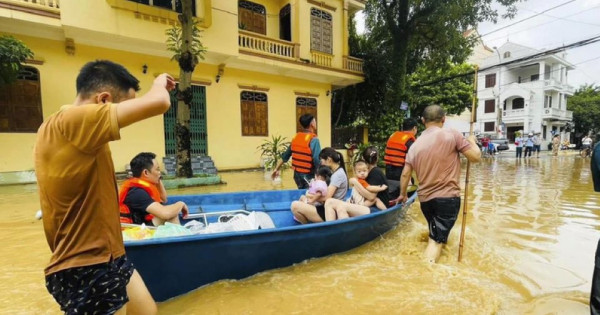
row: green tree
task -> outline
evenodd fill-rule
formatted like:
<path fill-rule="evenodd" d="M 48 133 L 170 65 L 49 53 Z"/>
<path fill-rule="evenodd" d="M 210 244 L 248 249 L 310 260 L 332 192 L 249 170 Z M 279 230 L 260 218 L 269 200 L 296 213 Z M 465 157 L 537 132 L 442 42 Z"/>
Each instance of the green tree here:
<path fill-rule="evenodd" d="M 21 41 L 11 36 L 2 36 L 0 39 L 0 86 L 9 84 L 15 81 L 19 72 L 22 68 L 22 64 L 25 60 L 34 56 L 33 52 Z"/>
<path fill-rule="evenodd" d="M 200 40 L 200 31 L 193 16 L 192 8 L 192 0 L 181 0 L 182 9 L 182 13 L 178 15 L 180 26 L 176 26 L 166 31 L 167 37 L 167 49 L 175 54 L 172 59 L 178 62 L 180 69 L 180 80 L 178 85 L 177 96 L 178 101 L 176 114 L 177 118 L 176 127 L 177 157 L 176 175 L 179 177 L 192 177 L 193 175 L 191 164 L 190 110 L 193 96 L 191 85 L 191 78 L 194 70 L 200 59 L 204 59 L 206 49 L 202 44 Z"/>
<path fill-rule="evenodd" d="M 600 132 L 600 87 L 593 85 L 588 85 L 586 84 L 579 88 L 572 97 L 568 98 L 567 109 L 573 112 L 574 133 L 579 137 L 585 134 L 591 133 L 594 134 Z"/>
<path fill-rule="evenodd" d="M 363 69 L 366 82 L 336 91 L 332 99 L 333 107 L 332 123 L 335 127 L 360 123 L 366 124 L 369 128 L 369 138 L 378 141 L 384 141 L 392 130 L 396 130 L 407 113 L 399 109 L 402 101 L 409 103 L 411 113 L 421 113 L 424 107 L 433 103 L 439 103 L 451 113 L 459 113 L 471 106 L 472 75 L 448 81 L 441 81 L 426 87 L 426 83 L 454 74 L 467 73 L 473 69 L 464 64 L 471 51 L 476 38 L 464 36 L 464 32 L 476 26 L 479 22 L 487 20 L 495 21 L 499 16 L 498 12 L 491 7 L 492 0 L 443 1 L 431 0 L 369 0 L 365 8 L 366 30 L 364 35 L 357 35 L 353 23 L 349 23 L 350 37 L 349 43 L 351 55 L 364 59 Z M 516 11 L 514 5 L 518 0 L 499 0 L 498 2 L 508 10 L 504 17 L 512 17 Z"/>

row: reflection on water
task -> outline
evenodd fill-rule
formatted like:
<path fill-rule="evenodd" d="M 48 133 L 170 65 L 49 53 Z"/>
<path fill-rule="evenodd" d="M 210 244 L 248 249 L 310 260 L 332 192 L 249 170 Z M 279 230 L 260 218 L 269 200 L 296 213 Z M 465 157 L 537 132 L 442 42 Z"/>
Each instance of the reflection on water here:
<path fill-rule="evenodd" d="M 375 313 L 530 314 L 588 314 L 588 301 L 595 249 L 598 236 L 599 194 L 593 192 L 588 160 L 572 156 L 551 157 L 543 156 L 539 159 L 517 160 L 507 157 L 489 159 L 472 166 L 469 197 L 469 211 L 463 263 L 456 262 L 460 224 L 454 229 L 439 264 L 431 265 L 422 264 L 421 255 L 427 240 L 427 227 L 417 204 L 413 205 L 399 227 L 375 241 L 349 252 L 306 262 L 287 268 L 265 272 L 242 281 L 221 281 L 159 305 L 160 312 L 166 314 L 238 314 L 242 313 L 279 314 L 298 314 L 315 312 L 359 314 Z M 0 277 L 0 313 L 59 313 L 58 308 L 44 287 L 43 269 L 50 256 L 40 222 L 33 219 L 38 207 L 36 187 L 30 186 L 0 187 L 0 237 L 5 241 L 0 256 L 0 263 L 4 271 Z M 169 194 L 179 194 L 295 188 L 290 172 L 284 173 L 283 184 L 276 186 L 264 180 L 262 172 L 222 173 L 227 185 L 173 190 Z"/>

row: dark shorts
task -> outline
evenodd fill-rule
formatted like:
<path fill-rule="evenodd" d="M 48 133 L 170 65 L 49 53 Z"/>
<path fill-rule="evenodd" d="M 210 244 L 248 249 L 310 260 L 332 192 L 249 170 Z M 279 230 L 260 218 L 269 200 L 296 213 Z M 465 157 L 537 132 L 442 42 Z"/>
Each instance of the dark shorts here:
<path fill-rule="evenodd" d="M 461 202 L 460 197 L 451 197 L 447 198 L 435 198 L 425 202 L 421 202 L 421 209 L 428 223 L 429 229 L 429 237 L 438 243 L 447 243 L 449 233 L 456 221 L 460 208 L 460 204 Z"/>
<path fill-rule="evenodd" d="M 324 205 L 317 205 L 316 208 L 317 213 L 321 218 L 324 221 L 326 221 L 325 216 L 325 210 Z"/>
<path fill-rule="evenodd" d="M 134 267 L 124 254 L 115 260 L 105 263 L 81 267 L 77 267 L 59 271 L 46 276 L 46 288 L 53 296 L 60 306 L 62 311 L 66 314 L 112 314 L 123 307 L 128 301 L 126 287 L 134 270 Z"/>
<path fill-rule="evenodd" d="M 309 188 L 309 184 L 310 180 L 314 178 L 314 174 L 305 174 L 294 171 L 294 175 L 293 177 L 298 189 L 305 189 Z"/>

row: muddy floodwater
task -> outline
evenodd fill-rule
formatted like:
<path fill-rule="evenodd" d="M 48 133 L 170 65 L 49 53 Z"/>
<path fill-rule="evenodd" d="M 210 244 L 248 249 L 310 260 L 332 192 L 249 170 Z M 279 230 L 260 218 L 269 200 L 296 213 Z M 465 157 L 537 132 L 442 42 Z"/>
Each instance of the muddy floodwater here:
<path fill-rule="evenodd" d="M 472 165 L 469 187 L 469 209 L 463 263 L 456 263 L 460 228 L 460 220 L 451 233 L 448 245 L 439 263 L 434 265 L 424 264 L 421 255 L 427 243 L 427 227 L 417 202 L 408 210 L 405 220 L 394 230 L 374 241 L 351 251 L 319 259 L 314 259 L 286 268 L 265 272 L 240 281 L 221 281 L 160 304 L 160 314 L 351 314 L 589 314 L 588 302 L 596 245 L 599 237 L 600 193 L 593 192 L 589 160 L 566 154 L 555 158 L 543 154 L 539 159 L 516 160 L 509 151 L 499 157 L 485 159 L 482 163 Z M 39 207 L 36 185 L 0 186 L 0 268 L 0 314 L 60 314 L 59 309 L 44 287 L 43 269 L 50 256 L 41 222 L 33 218 Z M 291 172 L 287 171 L 280 186 L 264 180 L 262 172 L 243 172 L 221 173 L 227 185 L 171 190 L 169 194 L 185 194 L 294 188 Z"/>

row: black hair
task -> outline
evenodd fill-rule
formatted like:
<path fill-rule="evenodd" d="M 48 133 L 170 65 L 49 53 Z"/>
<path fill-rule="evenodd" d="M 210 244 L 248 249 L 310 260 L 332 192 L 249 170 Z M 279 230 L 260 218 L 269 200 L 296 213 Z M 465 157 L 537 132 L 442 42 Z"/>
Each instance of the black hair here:
<path fill-rule="evenodd" d="M 373 146 L 369 146 L 364 150 L 362 154 L 362 158 L 366 163 L 370 165 L 374 165 L 377 163 L 378 157 L 378 152 L 377 148 Z"/>
<path fill-rule="evenodd" d="M 339 167 L 346 171 L 345 168 L 345 164 L 344 162 L 343 155 L 334 149 L 330 147 L 327 147 L 322 149 L 319 155 L 319 158 L 325 160 L 330 157 L 335 163 L 339 164 Z"/>
<path fill-rule="evenodd" d="M 304 129 L 308 129 L 314 117 L 312 114 L 304 114 L 299 118 L 299 122 Z"/>
<path fill-rule="evenodd" d="M 405 118 L 402 124 L 402 129 L 403 131 L 407 131 L 411 130 L 418 125 L 418 121 L 412 118 Z"/>
<path fill-rule="evenodd" d="M 422 118 L 423 118 L 424 122 L 441 122 L 443 117 L 445 117 L 446 113 L 444 109 L 441 106 L 437 105 L 428 105 L 424 110 Z"/>
<path fill-rule="evenodd" d="M 330 180 L 332 175 L 332 171 L 330 167 L 324 165 L 320 165 L 316 172 L 316 175 L 320 176 L 324 179 L 328 186 L 330 184 Z"/>
<path fill-rule="evenodd" d="M 140 91 L 139 80 L 126 70 L 122 65 L 106 60 L 97 60 L 86 64 L 81 69 L 76 81 L 76 88 L 77 94 L 85 98 L 89 97 L 90 95 L 103 89 L 110 89 L 112 93 L 127 94 L 132 87 L 136 91 Z M 113 95 L 113 98 L 119 98 L 119 95 Z"/>
<path fill-rule="evenodd" d="M 152 160 L 156 158 L 156 156 L 154 153 L 148 152 L 143 152 L 138 154 L 131 160 L 130 165 L 131 170 L 133 177 L 140 177 L 142 173 L 145 169 L 150 171 L 154 165 Z"/>

